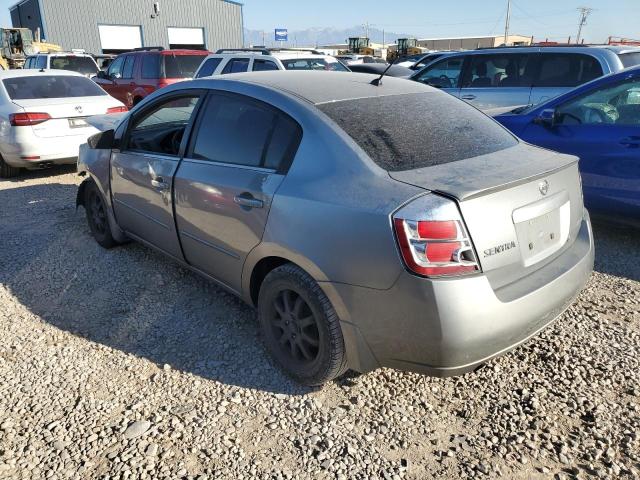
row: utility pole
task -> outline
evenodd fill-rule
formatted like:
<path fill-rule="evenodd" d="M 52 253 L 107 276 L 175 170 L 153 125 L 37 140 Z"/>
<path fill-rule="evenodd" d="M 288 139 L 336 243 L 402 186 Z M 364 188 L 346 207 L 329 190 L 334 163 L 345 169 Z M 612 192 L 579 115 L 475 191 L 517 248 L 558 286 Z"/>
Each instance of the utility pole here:
<path fill-rule="evenodd" d="M 576 44 L 579 44 L 581 35 L 582 27 L 587 24 L 586 23 L 588 17 L 594 9 L 587 7 L 579 7 L 578 10 L 580 13 L 580 18 L 576 40 Z"/>
<path fill-rule="evenodd" d="M 362 25 L 363 28 L 365 32 L 365 37 L 369 38 L 369 29 L 371 25 L 370 25 L 368 21 L 366 23 Z"/>
<path fill-rule="evenodd" d="M 511 0 L 507 0 L 507 9 L 505 21 L 504 45 L 505 46 L 507 46 L 509 33 L 510 14 L 511 6 Z"/>
<path fill-rule="evenodd" d="M 262 31 L 262 45 L 266 47 L 265 40 L 265 33 L 266 32 Z"/>

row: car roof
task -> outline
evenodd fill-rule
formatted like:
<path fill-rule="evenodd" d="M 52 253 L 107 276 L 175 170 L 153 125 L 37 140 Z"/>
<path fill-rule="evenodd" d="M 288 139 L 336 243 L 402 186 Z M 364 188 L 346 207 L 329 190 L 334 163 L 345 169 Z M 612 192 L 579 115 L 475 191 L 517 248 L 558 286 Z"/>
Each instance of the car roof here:
<path fill-rule="evenodd" d="M 514 46 L 481 48 L 473 50 L 466 50 L 450 52 L 453 55 L 470 55 L 490 53 L 533 53 L 537 52 L 564 53 L 574 53 L 600 51 L 610 51 L 616 54 L 635 52 L 640 51 L 640 47 L 617 46 L 611 45 L 574 45 L 542 46 L 530 45 L 532 46 Z"/>
<path fill-rule="evenodd" d="M 320 71 L 264 71 L 229 74 L 224 76 L 224 81 L 235 81 L 262 86 L 292 94 L 313 104 L 317 104 L 383 96 L 422 93 L 434 90 L 432 88 L 418 82 L 414 82 L 399 78 L 389 77 L 384 78 L 381 86 L 375 86 L 369 83 L 380 75 L 344 72 Z M 197 79 L 193 82 L 201 82 L 212 81 L 212 77 Z"/>
<path fill-rule="evenodd" d="M 309 58 L 335 58 L 330 55 L 319 53 L 313 53 L 309 51 L 274 51 L 267 54 L 257 51 L 232 51 L 221 53 L 214 53 L 208 57 L 220 57 L 225 58 L 229 57 L 238 58 L 245 57 L 258 58 L 263 58 L 267 59 L 271 58 L 284 59 Z"/>
<path fill-rule="evenodd" d="M 45 75 L 50 76 L 75 76 L 85 78 L 83 74 L 74 71 L 57 69 L 17 69 L 15 70 L 10 70 L 0 71 L 0 79 L 23 77 L 32 77 Z"/>

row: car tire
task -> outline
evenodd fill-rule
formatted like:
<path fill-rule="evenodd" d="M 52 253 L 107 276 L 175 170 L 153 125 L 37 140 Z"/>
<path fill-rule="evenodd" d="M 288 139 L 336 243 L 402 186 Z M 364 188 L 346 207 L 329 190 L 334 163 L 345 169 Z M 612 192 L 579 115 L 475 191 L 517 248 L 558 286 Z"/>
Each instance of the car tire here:
<path fill-rule="evenodd" d="M 16 176 L 20 173 L 20 168 L 12 166 L 6 163 L 0 155 L 0 178 L 11 178 Z"/>
<path fill-rule="evenodd" d="M 93 181 L 89 181 L 84 190 L 84 204 L 87 220 L 92 234 L 97 243 L 107 250 L 119 244 L 112 236 L 109 224 L 106 204 L 102 195 L 97 186 Z"/>
<path fill-rule="evenodd" d="M 331 303 L 315 280 L 303 270 L 292 264 L 285 264 L 271 271 L 266 277 L 261 285 L 258 302 L 259 323 L 264 342 L 270 354 L 286 373 L 302 385 L 316 386 L 328 382 L 342 375 L 347 370 L 347 358 L 344 341 L 338 317 Z"/>

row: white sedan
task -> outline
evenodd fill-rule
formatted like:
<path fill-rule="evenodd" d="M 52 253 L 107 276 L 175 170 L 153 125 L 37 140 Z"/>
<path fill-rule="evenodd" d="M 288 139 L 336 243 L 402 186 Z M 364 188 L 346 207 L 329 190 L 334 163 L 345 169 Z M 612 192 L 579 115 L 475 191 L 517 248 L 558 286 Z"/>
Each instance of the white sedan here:
<path fill-rule="evenodd" d="M 109 95 L 91 80 L 76 72 L 56 70 L 10 70 L 0 72 L 0 178 L 15 176 L 21 168 L 33 169 L 42 168 L 56 164 L 76 164 L 80 145 L 86 142 L 88 137 L 100 131 L 86 122 L 86 118 L 93 115 L 118 113 L 127 111 L 126 107 L 119 101 Z"/>

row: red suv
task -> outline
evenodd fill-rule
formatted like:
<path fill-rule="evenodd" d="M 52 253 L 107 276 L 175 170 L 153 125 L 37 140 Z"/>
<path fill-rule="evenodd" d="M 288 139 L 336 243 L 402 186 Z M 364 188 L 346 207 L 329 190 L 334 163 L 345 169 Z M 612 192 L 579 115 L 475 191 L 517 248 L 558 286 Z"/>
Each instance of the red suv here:
<path fill-rule="evenodd" d="M 99 71 L 97 76 L 92 79 L 111 95 L 125 104 L 129 109 L 145 97 L 158 89 L 173 83 L 194 77 L 195 73 L 202 62 L 210 52 L 197 50 L 165 50 L 159 46 L 152 48 L 144 48 L 121 54 L 112 61 L 107 71 Z"/>

